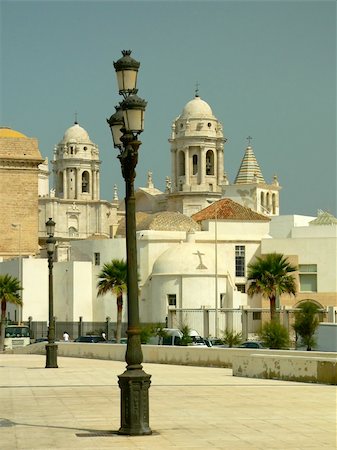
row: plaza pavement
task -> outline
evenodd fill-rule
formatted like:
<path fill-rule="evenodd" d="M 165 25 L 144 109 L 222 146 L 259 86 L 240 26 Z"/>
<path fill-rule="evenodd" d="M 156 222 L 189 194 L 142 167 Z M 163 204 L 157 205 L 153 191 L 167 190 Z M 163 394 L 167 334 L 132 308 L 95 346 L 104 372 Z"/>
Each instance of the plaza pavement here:
<path fill-rule="evenodd" d="M 120 393 L 116 376 L 124 371 L 125 363 L 102 360 L 67 358 L 58 357 L 59 369 L 44 369 L 45 357 L 37 355 L 0 354 L 0 450 L 23 449 L 27 450 L 44 449 L 140 449 L 144 450 L 189 449 L 264 450 L 281 449 L 301 450 L 336 449 L 336 386 L 331 386 L 233 377 L 231 369 L 148 364 L 144 364 L 144 370 L 152 375 L 152 382 L 149 393 L 150 401 L 150 425 L 153 431 L 152 436 L 120 436 L 110 432 L 118 430 L 120 422 Z"/>

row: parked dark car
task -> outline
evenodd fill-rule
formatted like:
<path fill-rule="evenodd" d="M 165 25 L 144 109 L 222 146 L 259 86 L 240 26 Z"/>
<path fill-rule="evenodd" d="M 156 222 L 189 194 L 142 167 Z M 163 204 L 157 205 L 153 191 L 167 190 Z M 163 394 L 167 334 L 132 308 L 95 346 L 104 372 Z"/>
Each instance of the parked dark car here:
<path fill-rule="evenodd" d="M 259 349 L 261 349 L 265 348 L 262 342 L 256 341 L 247 341 L 238 346 L 238 348 Z"/>
<path fill-rule="evenodd" d="M 74 342 L 87 343 L 93 343 L 106 342 L 106 341 L 102 336 L 88 335 L 86 336 L 81 336 L 75 339 Z"/>

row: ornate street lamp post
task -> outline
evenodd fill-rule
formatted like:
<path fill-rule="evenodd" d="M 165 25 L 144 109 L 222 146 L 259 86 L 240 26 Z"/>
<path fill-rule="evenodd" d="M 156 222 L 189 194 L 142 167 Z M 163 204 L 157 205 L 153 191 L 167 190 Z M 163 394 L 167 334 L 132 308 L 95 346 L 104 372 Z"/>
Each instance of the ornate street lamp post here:
<path fill-rule="evenodd" d="M 55 227 L 55 223 L 50 217 L 46 224 L 47 233 L 48 237 L 46 242 L 47 246 L 48 263 L 49 273 L 49 314 L 48 337 L 48 344 L 46 344 L 46 368 L 57 368 L 57 344 L 55 344 L 55 326 L 53 308 L 53 260 L 55 248 L 55 240 L 54 235 Z"/>
<path fill-rule="evenodd" d="M 123 57 L 114 63 L 120 95 L 124 98 L 114 113 L 107 121 L 111 129 L 114 147 L 119 149 L 119 157 L 123 177 L 125 181 L 126 238 L 127 264 L 127 310 L 128 314 L 127 345 L 125 360 L 127 364 L 125 372 L 118 376 L 121 393 L 121 426 L 118 432 L 124 435 L 147 435 L 152 433 L 149 424 L 149 398 L 148 393 L 151 375 L 145 373 L 142 368 L 143 357 L 141 348 L 138 295 L 138 277 L 136 235 L 134 182 L 136 175 L 135 169 L 138 161 L 138 150 L 141 144 L 137 137 L 144 130 L 144 113 L 147 102 L 138 97 L 136 87 L 138 71 L 140 64 L 130 56 L 131 51 L 122 51 Z"/>

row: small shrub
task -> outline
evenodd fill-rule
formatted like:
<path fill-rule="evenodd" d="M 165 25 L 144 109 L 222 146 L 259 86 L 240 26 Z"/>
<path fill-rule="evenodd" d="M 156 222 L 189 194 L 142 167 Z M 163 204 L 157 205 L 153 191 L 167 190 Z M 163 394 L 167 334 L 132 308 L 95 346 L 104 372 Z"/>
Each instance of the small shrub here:
<path fill-rule="evenodd" d="M 223 334 L 222 342 L 226 344 L 231 348 L 238 345 L 242 342 L 242 333 L 237 333 L 234 331 L 232 331 L 227 329 L 222 332 Z"/>
<path fill-rule="evenodd" d="M 178 345 L 186 346 L 192 343 L 192 339 L 190 335 L 190 328 L 187 324 L 183 324 L 180 329 L 183 335 L 180 341 L 180 344 Z"/>
<path fill-rule="evenodd" d="M 153 326 L 149 326 L 149 325 L 141 328 L 140 336 L 141 342 L 141 344 L 147 344 L 150 338 L 155 334 Z"/>
<path fill-rule="evenodd" d="M 281 349 L 289 347 L 289 339 L 288 330 L 282 325 L 277 321 L 272 321 L 264 324 L 258 334 L 264 345 L 269 348 L 274 349 Z"/>

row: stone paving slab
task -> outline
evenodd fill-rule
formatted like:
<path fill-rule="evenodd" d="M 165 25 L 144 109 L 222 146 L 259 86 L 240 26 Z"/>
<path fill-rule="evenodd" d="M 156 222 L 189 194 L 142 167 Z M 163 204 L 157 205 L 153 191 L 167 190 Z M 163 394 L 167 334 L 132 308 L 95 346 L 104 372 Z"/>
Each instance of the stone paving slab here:
<path fill-rule="evenodd" d="M 150 424 L 154 435 L 129 437 L 115 434 L 120 424 L 120 393 L 116 376 L 125 371 L 125 363 L 113 361 L 70 358 L 58 358 L 59 369 L 44 369 L 45 357 L 37 355 L 0 354 L 0 450 L 96 449 L 173 450 L 198 449 L 254 450 L 301 450 L 336 449 L 336 386 L 241 378 L 233 377 L 231 369 L 145 364 L 143 369 L 152 375 L 150 391 Z"/>

